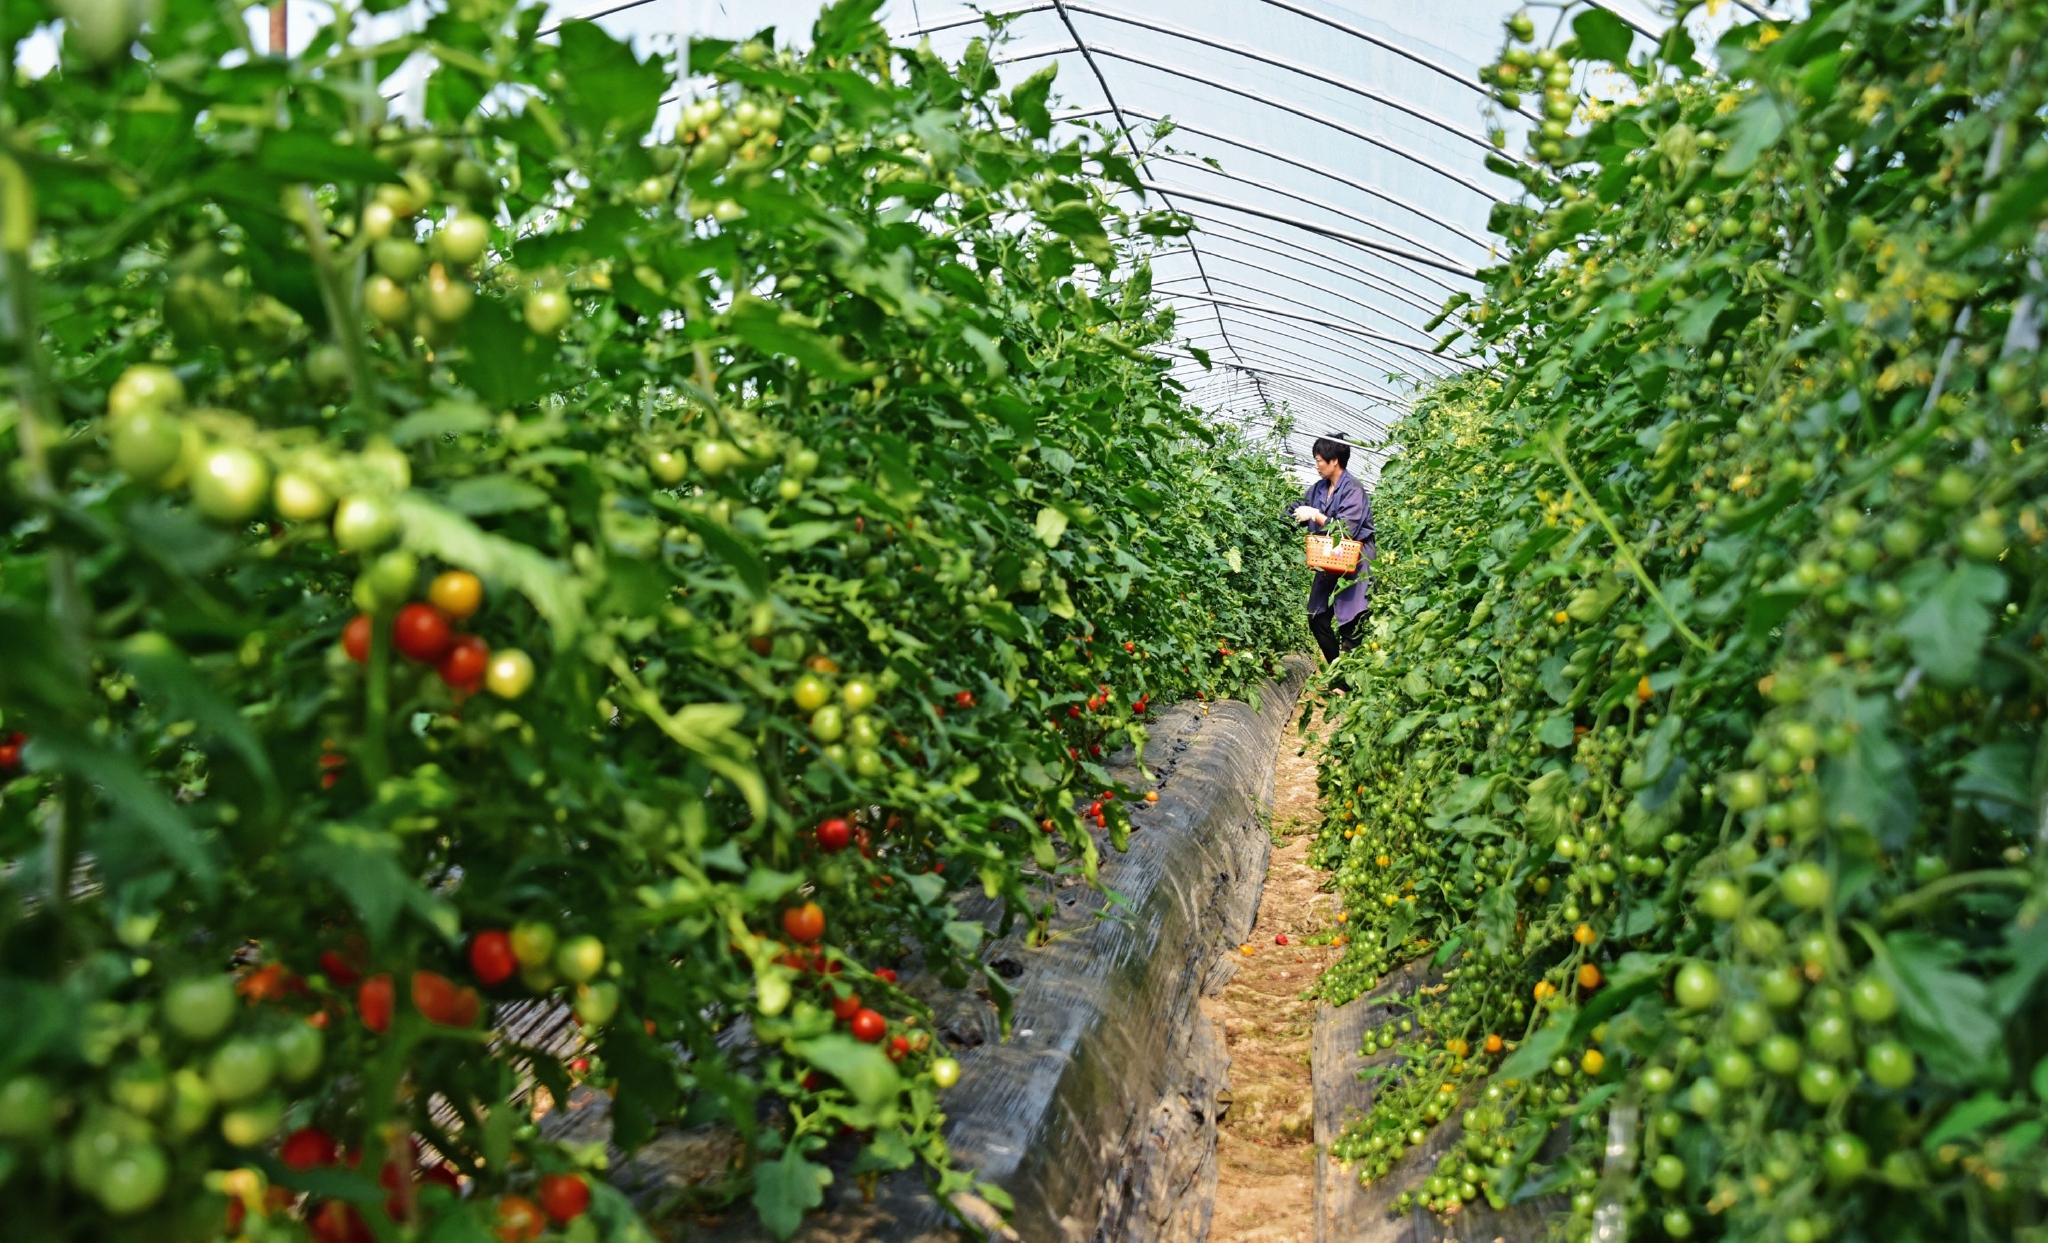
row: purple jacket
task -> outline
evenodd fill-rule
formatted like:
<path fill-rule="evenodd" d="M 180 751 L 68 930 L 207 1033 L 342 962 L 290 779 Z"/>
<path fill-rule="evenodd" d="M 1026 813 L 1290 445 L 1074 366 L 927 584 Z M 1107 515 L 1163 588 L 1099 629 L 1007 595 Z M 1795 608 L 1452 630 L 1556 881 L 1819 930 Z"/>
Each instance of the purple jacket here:
<path fill-rule="evenodd" d="M 1369 565 L 1376 555 L 1376 542 L 1369 498 L 1358 480 L 1347 472 L 1340 475 L 1334 486 L 1319 478 L 1306 489 L 1300 504 L 1312 507 L 1342 522 L 1345 538 L 1360 540 L 1364 545 L 1358 569 L 1353 575 L 1341 576 L 1333 572 L 1317 571 L 1314 575 L 1307 609 L 1311 615 L 1334 610 L 1337 625 L 1348 625 L 1367 609 L 1369 601 Z M 1312 533 L 1324 532 L 1325 524 L 1311 521 L 1304 523 Z M 1348 577 L 1349 584 L 1339 589 Z"/>

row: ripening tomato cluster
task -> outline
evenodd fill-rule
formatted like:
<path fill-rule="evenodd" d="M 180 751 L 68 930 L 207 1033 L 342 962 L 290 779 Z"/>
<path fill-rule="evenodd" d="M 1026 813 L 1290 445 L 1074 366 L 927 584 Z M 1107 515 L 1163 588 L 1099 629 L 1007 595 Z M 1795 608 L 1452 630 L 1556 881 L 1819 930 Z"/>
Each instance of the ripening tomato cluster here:
<path fill-rule="evenodd" d="M 391 618 L 389 633 L 392 649 L 414 663 L 432 666 L 444 684 L 455 691 L 470 695 L 483 688 L 506 700 L 518 699 L 532 683 L 535 671 L 532 658 L 515 648 L 492 652 L 486 642 L 476 635 L 457 631 L 455 625 L 472 617 L 482 607 L 483 585 L 476 575 L 459 569 L 439 573 L 429 584 L 427 601 L 402 604 Z M 370 613 L 360 613 L 345 626 L 341 641 L 344 652 L 356 664 L 367 664 L 371 658 L 375 621 Z M 407 552 L 387 553 L 366 572 L 373 576 L 391 576 L 393 587 L 400 591 L 410 588 L 416 565 Z"/>

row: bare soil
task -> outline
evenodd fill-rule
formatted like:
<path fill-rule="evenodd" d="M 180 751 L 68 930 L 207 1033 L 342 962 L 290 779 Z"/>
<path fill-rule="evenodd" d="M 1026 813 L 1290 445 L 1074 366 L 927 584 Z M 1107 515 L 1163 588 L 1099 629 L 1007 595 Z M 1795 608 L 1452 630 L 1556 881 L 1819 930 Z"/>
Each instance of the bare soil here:
<path fill-rule="evenodd" d="M 1234 976 L 1220 997 L 1204 1003 L 1205 1012 L 1221 1026 L 1229 1054 L 1232 1103 L 1219 1128 L 1219 1175 L 1211 1239 L 1265 1243 L 1312 1243 L 1314 1154 L 1310 1046 L 1314 1003 L 1302 996 L 1338 952 L 1327 945 L 1303 944 L 1309 936 L 1331 930 L 1338 907 L 1334 895 L 1320 891 L 1323 875 L 1306 865 L 1307 846 L 1320 819 L 1315 780 L 1316 753 L 1292 723 L 1278 745 L 1272 827 L 1275 843 L 1248 954 L 1239 953 Z M 1285 934 L 1290 944 L 1279 946 L 1274 937 Z"/>

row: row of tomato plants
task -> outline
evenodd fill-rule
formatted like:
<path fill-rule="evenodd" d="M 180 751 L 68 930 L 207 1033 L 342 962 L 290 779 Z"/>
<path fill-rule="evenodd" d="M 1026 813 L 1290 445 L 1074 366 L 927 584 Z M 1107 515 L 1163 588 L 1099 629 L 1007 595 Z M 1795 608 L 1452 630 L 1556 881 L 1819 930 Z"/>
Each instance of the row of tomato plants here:
<path fill-rule="evenodd" d="M 547 1140 L 539 1108 L 582 1087 L 610 1092 L 613 1143 L 632 1152 L 664 1125 L 723 1125 L 736 1155 L 693 1207 L 745 1201 L 785 1237 L 835 1178 L 919 1169 L 943 1198 L 972 1185 L 946 1158 L 938 1093 L 960 1074 L 901 968 L 1008 1003 L 949 895 L 976 886 L 1029 921 L 1050 878 L 1093 871 L 1144 814 L 1101 761 L 1143 736 L 1152 704 L 1250 687 L 1298 638 L 1298 620 L 1265 605 L 1288 581 L 1284 483 L 1269 447 L 1211 429 L 1147 350 L 1171 338 L 1143 255 L 1181 220 L 1112 206 L 1106 187 L 1137 177 L 1095 134 L 1053 139 L 1047 71 L 1002 94 L 982 42 L 957 65 L 887 43 L 869 0 L 826 7 L 800 54 L 762 38 L 644 56 L 586 21 L 544 33 L 540 6 L 465 0 L 380 43 L 368 34 L 384 3 L 341 7 L 297 57 L 264 55 L 235 6 L 176 0 L 153 7 L 17 3 L 0 66 L 43 19 L 63 18 L 58 66 L 0 78 L 0 443 L 0 610 L 8 637 L 0 671 L 0 1165 L 9 1239 L 634 1239 L 647 1228 L 602 1178 L 603 1152 Z M 536 1049 L 493 1035 L 493 1013 L 517 1000 L 568 1006 L 578 1040 Z M 421 116 L 387 117 L 374 83 L 414 55 L 431 57 Z"/>
<path fill-rule="evenodd" d="M 1420 958 L 1428 974 L 1364 1040 L 1383 1083 L 1335 1151 L 1397 1206 L 1451 1213 L 1538 1199 L 1563 1238 L 2039 1238 L 2047 1189 L 2041 856 L 2048 575 L 2040 339 L 2048 76 L 2039 6 L 1996 2 L 1955 8 L 1831 0 L 1797 19 L 1738 22 L 1707 56 L 1693 45 L 1688 8 L 1651 54 L 1607 13 L 1533 10 L 1512 20 L 1505 54 L 1485 75 L 1507 106 L 1535 88 L 1547 117 L 1515 175 L 1527 193 L 1493 215 L 1506 255 L 1461 315 L 1483 368 L 1427 394 L 1382 479 L 1374 628 L 1329 716 L 1318 857 L 1344 898 L 1346 952 L 1318 987 L 1342 1002 Z M 1572 89 L 1603 65 L 1622 89 L 1585 100 Z"/>

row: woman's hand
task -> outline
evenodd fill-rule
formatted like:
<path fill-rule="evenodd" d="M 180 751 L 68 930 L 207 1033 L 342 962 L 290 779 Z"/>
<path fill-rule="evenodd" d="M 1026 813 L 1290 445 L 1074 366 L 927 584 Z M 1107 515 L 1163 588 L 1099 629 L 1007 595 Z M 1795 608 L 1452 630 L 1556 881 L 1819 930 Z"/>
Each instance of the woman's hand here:
<path fill-rule="evenodd" d="M 1323 512 L 1307 505 L 1299 505 L 1293 512 L 1294 519 L 1298 521 L 1310 521 L 1327 524 L 1328 518 Z"/>

